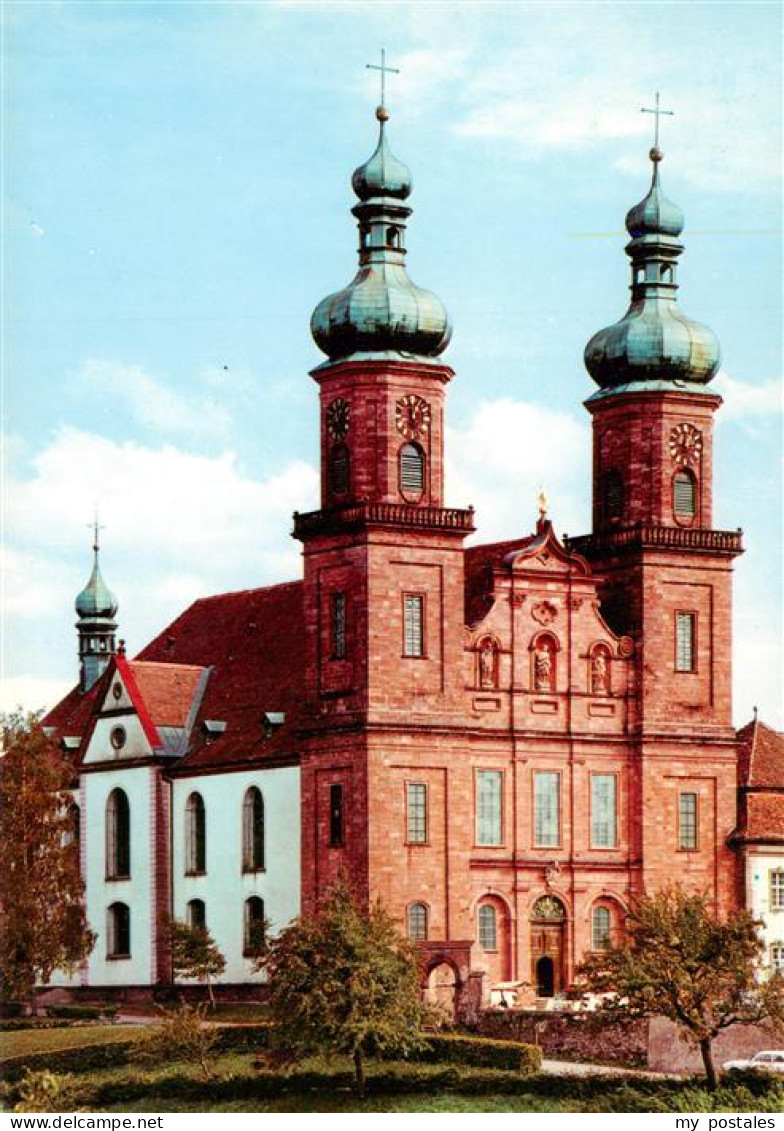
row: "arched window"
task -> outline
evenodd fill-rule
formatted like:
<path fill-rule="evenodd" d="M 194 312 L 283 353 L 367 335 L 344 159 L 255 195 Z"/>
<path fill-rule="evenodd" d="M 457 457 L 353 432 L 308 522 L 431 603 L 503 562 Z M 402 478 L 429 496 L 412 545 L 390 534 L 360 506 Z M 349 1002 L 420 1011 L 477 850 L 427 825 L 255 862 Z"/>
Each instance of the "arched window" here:
<path fill-rule="evenodd" d="M 331 452 L 330 461 L 330 484 L 333 494 L 340 495 L 344 494 L 349 490 L 350 474 L 350 459 L 348 447 L 342 443 L 334 446 Z"/>
<path fill-rule="evenodd" d="M 604 906 L 596 906 L 592 912 L 592 949 L 597 950 L 608 949 L 611 945 L 611 915 L 609 909 Z"/>
<path fill-rule="evenodd" d="M 427 907 L 424 903 L 418 902 L 409 905 L 407 909 L 407 936 L 412 941 L 426 941 L 428 936 L 428 911 Z"/>
<path fill-rule="evenodd" d="M 685 469 L 677 472 L 673 479 L 673 507 L 675 515 L 682 519 L 691 520 L 695 517 L 697 500 L 695 475 L 689 470 Z"/>
<path fill-rule="evenodd" d="M 244 906 L 243 951 L 244 956 L 251 957 L 260 954 L 264 946 L 265 936 L 264 903 L 262 899 L 256 896 L 252 896 L 246 900 Z"/>
<path fill-rule="evenodd" d="M 264 804 L 262 795 L 258 788 L 250 787 L 246 792 L 243 804 L 243 868 L 244 872 L 263 870 L 265 866 L 265 847 Z"/>
<path fill-rule="evenodd" d="M 64 846 L 71 845 L 75 846 L 77 853 L 80 845 L 80 807 L 76 802 L 72 802 L 68 808 L 68 822 L 66 831 L 64 835 L 63 842 Z"/>
<path fill-rule="evenodd" d="M 660 267 L 660 280 L 665 283 L 673 283 L 674 279 L 674 271 L 672 265 L 662 264 Z"/>
<path fill-rule="evenodd" d="M 496 950 L 498 945 L 497 911 L 495 907 L 490 904 L 481 904 L 478 910 L 478 932 L 479 942 L 484 950 Z"/>
<path fill-rule="evenodd" d="M 603 514 L 605 521 L 622 517 L 624 508 L 624 491 L 622 474 L 616 469 L 609 469 L 604 474 L 602 484 L 602 494 Z"/>
<path fill-rule="evenodd" d="M 187 923 L 191 928 L 204 929 L 206 926 L 206 910 L 204 901 L 200 899 L 193 899 L 188 902 L 186 910 L 186 919 Z"/>
<path fill-rule="evenodd" d="M 106 808 L 106 879 L 130 879 L 130 810 L 127 796 L 121 788 L 116 788 L 109 795 Z"/>
<path fill-rule="evenodd" d="M 107 913 L 107 958 L 130 958 L 130 909 L 125 903 L 117 902 L 109 906 Z"/>
<path fill-rule="evenodd" d="M 400 490 L 402 494 L 421 494 L 425 488 L 425 461 L 424 452 L 418 444 L 406 443 L 401 447 L 399 457 L 399 472 Z"/>
<path fill-rule="evenodd" d="M 387 242 L 389 247 L 393 249 L 398 249 L 400 246 L 400 231 L 395 227 L 388 227 L 387 232 Z"/>
<path fill-rule="evenodd" d="M 185 817 L 185 868 L 186 874 L 200 874 L 206 872 L 206 821 L 204 801 L 198 792 L 194 792 L 187 798 Z"/>

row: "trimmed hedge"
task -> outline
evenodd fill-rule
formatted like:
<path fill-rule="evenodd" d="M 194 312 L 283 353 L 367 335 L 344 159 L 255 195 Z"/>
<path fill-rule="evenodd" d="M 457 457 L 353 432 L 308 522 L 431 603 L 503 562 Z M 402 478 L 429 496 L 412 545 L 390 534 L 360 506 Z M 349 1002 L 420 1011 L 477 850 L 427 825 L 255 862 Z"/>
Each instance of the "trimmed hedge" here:
<path fill-rule="evenodd" d="M 53 1018 L 75 1020 L 99 1020 L 103 1018 L 114 1020 L 119 1008 L 115 1005 L 80 1005 L 66 1004 L 64 1005 L 53 1005 L 47 1007 L 47 1015 Z"/>
<path fill-rule="evenodd" d="M 73 1023 L 67 1020 L 42 1017 L 26 1017 L 22 1018 L 4 1020 L 0 1019 L 0 1032 L 6 1032 L 30 1030 L 46 1030 L 73 1027 Z"/>
<path fill-rule="evenodd" d="M 517 1072 L 527 1075 L 537 1073 L 541 1069 L 542 1053 L 538 1047 L 516 1041 L 500 1040 L 454 1034 L 427 1035 L 423 1048 L 409 1056 L 409 1060 L 427 1063 L 442 1063 Z"/>

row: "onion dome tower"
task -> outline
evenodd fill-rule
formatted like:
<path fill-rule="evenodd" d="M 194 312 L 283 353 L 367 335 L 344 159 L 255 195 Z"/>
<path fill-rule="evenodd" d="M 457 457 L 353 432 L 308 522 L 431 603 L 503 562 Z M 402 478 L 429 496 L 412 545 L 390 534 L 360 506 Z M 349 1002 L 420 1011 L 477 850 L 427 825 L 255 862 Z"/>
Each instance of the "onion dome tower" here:
<path fill-rule="evenodd" d="M 118 602 L 104 581 L 99 566 L 99 528 L 97 520 L 94 527 L 94 539 L 93 546 L 94 560 L 92 572 L 86 586 L 78 595 L 75 602 L 75 608 L 78 618 L 76 625 L 79 640 L 80 686 L 82 691 L 87 691 L 102 675 L 116 651 L 115 634 L 117 627 L 115 619 L 118 609 Z"/>
<path fill-rule="evenodd" d="M 391 153 L 386 134 L 389 113 L 382 104 L 376 111 L 379 128 L 378 144 L 372 156 L 354 172 L 351 185 L 360 202 L 351 209 L 359 225 L 359 270 L 349 286 L 321 300 L 312 315 L 311 331 L 318 347 L 333 361 L 361 354 L 390 353 L 408 357 L 435 358 L 443 352 L 451 338 L 451 328 L 445 307 L 437 296 L 415 285 L 406 274 L 404 240 L 407 220 L 412 210 L 405 202 L 411 193 L 412 182 L 408 168 Z"/>
<path fill-rule="evenodd" d="M 713 378 L 719 365 L 720 353 L 718 341 L 710 329 L 687 318 L 677 306 L 677 260 L 684 248 L 678 240 L 684 225 L 683 211 L 663 194 L 660 181 L 661 150 L 656 145 L 650 152 L 653 169 L 651 186 L 645 198 L 627 213 L 626 228 L 632 238 L 625 249 L 632 265 L 631 302 L 629 309 L 620 321 L 596 333 L 585 348 L 585 365 L 604 394 L 623 388 L 665 388 L 673 384 L 682 388 L 702 388 Z"/>
<path fill-rule="evenodd" d="M 633 726 L 648 734 L 688 733 L 698 717 L 706 734 L 712 726 L 720 736 L 731 733 L 731 560 L 742 551 L 740 532 L 713 530 L 713 418 L 722 398 L 709 387 L 721 361 L 718 341 L 710 329 L 686 317 L 678 307 L 676 273 L 684 221 L 682 211 L 664 195 L 660 177 L 662 155 L 658 142 L 659 103 L 656 97 L 656 137 L 649 155 L 654 168 L 649 191 L 627 214 L 626 226 L 631 238 L 625 250 L 631 260 L 631 305 L 621 320 L 592 336 L 585 351 L 585 366 L 600 388 L 585 402 L 593 423 L 593 527 L 590 535 L 570 540 L 570 547 L 587 556 L 602 578 L 602 613 L 617 632 L 632 638 L 638 659 Z"/>

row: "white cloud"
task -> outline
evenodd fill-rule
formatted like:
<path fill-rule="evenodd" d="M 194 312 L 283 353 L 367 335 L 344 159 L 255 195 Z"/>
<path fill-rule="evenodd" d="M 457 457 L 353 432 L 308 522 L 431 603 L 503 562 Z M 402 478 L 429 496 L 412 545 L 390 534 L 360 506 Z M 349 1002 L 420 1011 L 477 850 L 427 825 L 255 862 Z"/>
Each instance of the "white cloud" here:
<path fill-rule="evenodd" d="M 782 382 L 776 378 L 753 385 L 730 376 L 726 371 L 722 370 L 717 376 L 712 388 L 724 398 L 724 404 L 721 415 L 718 419 L 726 421 L 747 417 L 773 416 L 781 413 L 784 406 Z"/>
<path fill-rule="evenodd" d="M 558 532 L 580 533 L 587 529 L 587 489 L 590 470 L 590 436 L 588 428 L 567 414 L 535 405 L 505 398 L 480 404 L 468 428 L 464 430 L 448 429 L 446 470 L 448 499 L 451 505 L 475 505 L 479 527 L 478 536 L 481 541 L 499 540 L 529 534 L 536 525 L 538 491 L 544 486 L 550 501 L 550 515 Z"/>
<path fill-rule="evenodd" d="M 106 581 L 119 599 L 119 635 L 127 638 L 133 653 L 200 595 L 274 583 L 300 576 L 299 546 L 290 537 L 292 511 L 317 505 L 317 473 L 310 465 L 295 461 L 263 480 L 241 472 L 231 451 L 216 457 L 195 456 L 170 445 L 152 447 L 132 442 L 118 443 L 66 426 L 32 462 L 29 475 L 9 477 L 6 486 L 6 530 L 11 545 L 6 572 L 7 664 L 11 678 L 21 678 L 29 664 L 24 652 L 33 640 L 46 641 L 47 677 L 58 672 L 76 674 L 76 638 L 73 629 L 73 600 L 88 578 L 91 565 L 90 540 L 86 527 L 95 501 L 106 526 L 102 537 L 102 567 Z"/>
<path fill-rule="evenodd" d="M 75 681 L 40 678 L 33 676 L 23 675 L 18 677 L 4 678 L 0 686 L 0 712 L 12 712 L 20 707 L 24 712 L 50 710 L 70 689 Z"/>
<path fill-rule="evenodd" d="M 203 393 L 191 389 L 186 397 L 179 394 L 143 370 L 140 366 L 111 360 L 89 359 L 82 366 L 77 377 L 78 385 L 92 396 L 99 394 L 104 401 L 122 406 L 138 423 L 157 433 L 175 436 L 193 436 L 201 439 L 224 440 L 231 434 L 231 419 L 228 408 L 210 391 Z M 215 370 L 208 370 L 203 376 L 203 383 L 210 389 L 220 390 L 224 375 Z"/>

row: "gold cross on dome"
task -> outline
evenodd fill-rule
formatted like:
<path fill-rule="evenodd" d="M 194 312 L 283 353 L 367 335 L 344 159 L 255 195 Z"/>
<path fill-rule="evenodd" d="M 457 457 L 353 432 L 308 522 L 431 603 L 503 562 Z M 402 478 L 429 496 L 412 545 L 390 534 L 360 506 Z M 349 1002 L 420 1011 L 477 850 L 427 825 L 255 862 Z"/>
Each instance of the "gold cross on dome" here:
<path fill-rule="evenodd" d="M 655 94 L 655 108 L 641 108 L 641 112 L 655 114 L 655 127 L 654 148 L 658 149 L 659 145 L 659 120 L 661 115 L 674 116 L 674 111 L 660 109 L 660 94 L 657 90 Z"/>
<path fill-rule="evenodd" d="M 97 553 L 99 549 L 99 532 L 106 527 L 99 523 L 99 517 L 97 507 L 96 509 L 94 519 L 91 523 L 87 524 L 87 528 L 93 531 L 94 538 L 93 543 L 93 550 Z"/>
<path fill-rule="evenodd" d="M 366 64 L 366 69 L 373 69 L 380 72 L 381 90 L 381 97 L 380 106 L 385 108 L 385 78 L 387 73 L 392 73 L 399 74 L 401 69 L 386 66 L 385 61 L 386 53 L 384 47 L 381 50 L 381 66 L 373 64 Z"/>

